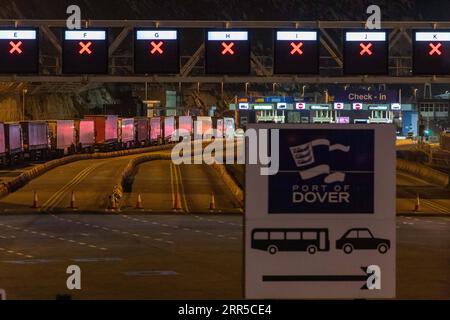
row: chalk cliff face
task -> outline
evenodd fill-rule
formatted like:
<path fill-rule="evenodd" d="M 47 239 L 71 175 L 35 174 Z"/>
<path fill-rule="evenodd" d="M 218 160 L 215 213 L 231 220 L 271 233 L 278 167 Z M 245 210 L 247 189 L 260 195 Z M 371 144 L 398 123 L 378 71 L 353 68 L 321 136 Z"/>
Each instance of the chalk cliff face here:
<path fill-rule="evenodd" d="M 79 118 L 97 108 L 101 108 L 105 104 L 116 102 L 105 88 L 99 88 L 80 94 L 52 93 L 25 95 L 25 119 L 68 119 Z M 0 121 L 18 121 L 22 119 L 22 93 L 14 93 L 12 94 L 4 94 L 0 95 Z"/>

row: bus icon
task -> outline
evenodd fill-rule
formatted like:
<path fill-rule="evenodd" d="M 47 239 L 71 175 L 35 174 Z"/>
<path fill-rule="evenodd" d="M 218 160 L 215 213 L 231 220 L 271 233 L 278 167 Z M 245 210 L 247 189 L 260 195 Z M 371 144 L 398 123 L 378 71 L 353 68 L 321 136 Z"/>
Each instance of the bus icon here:
<path fill-rule="evenodd" d="M 260 228 L 252 230 L 251 239 L 251 247 L 254 249 L 266 251 L 271 254 L 275 254 L 280 251 L 304 251 L 314 255 L 318 251 L 329 251 L 330 247 L 329 234 L 328 229 L 324 228 Z"/>

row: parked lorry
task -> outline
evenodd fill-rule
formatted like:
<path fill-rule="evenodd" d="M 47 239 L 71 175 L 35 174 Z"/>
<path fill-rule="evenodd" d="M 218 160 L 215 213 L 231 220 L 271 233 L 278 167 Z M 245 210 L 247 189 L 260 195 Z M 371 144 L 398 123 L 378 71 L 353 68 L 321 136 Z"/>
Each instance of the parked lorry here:
<path fill-rule="evenodd" d="M 76 141 L 76 145 L 77 151 L 82 152 L 89 152 L 93 151 L 95 143 L 95 121 L 88 119 L 75 120 Z"/>
<path fill-rule="evenodd" d="M 214 121 L 216 121 L 215 125 L 216 131 L 214 134 L 215 134 L 215 137 L 222 138 L 224 135 L 224 119 L 222 118 L 218 118 Z"/>
<path fill-rule="evenodd" d="M 162 143 L 162 137 L 161 122 L 161 118 L 159 117 L 151 117 L 149 121 L 150 125 L 149 127 L 150 133 L 150 137 L 149 139 L 151 144 L 158 144 Z"/>
<path fill-rule="evenodd" d="M 191 116 L 179 116 L 178 119 L 178 135 L 175 140 L 179 140 L 182 137 L 187 137 L 192 135 L 193 127 L 193 121 Z"/>
<path fill-rule="evenodd" d="M 212 131 L 213 127 L 212 118 L 207 116 L 197 116 L 194 122 L 194 139 L 200 139 L 204 138 L 205 140 L 209 140 L 212 136 Z"/>
<path fill-rule="evenodd" d="M 118 124 L 119 132 L 119 140 L 122 148 L 128 148 L 133 146 L 134 144 L 135 137 L 134 120 L 133 118 L 119 118 Z"/>
<path fill-rule="evenodd" d="M 34 121 L 26 121 L 20 122 L 22 131 L 23 139 L 24 152 L 27 157 L 32 161 L 37 160 L 45 160 L 48 158 L 50 151 L 49 131 L 47 121 L 42 121 L 36 120 Z"/>
<path fill-rule="evenodd" d="M 76 133 L 75 129 L 74 120 L 48 120 L 47 122 L 48 124 L 50 140 L 51 151 L 58 156 L 72 154 L 75 152 L 76 137 Z"/>
<path fill-rule="evenodd" d="M 232 139 L 234 138 L 235 128 L 235 122 L 234 118 L 230 117 L 224 117 L 224 137 L 228 139 Z"/>
<path fill-rule="evenodd" d="M 147 144 L 149 133 L 149 127 L 148 129 L 149 124 L 147 118 L 141 117 L 136 117 L 134 118 L 135 132 L 135 137 L 136 145 L 139 146 L 144 146 Z"/>
<path fill-rule="evenodd" d="M 85 119 L 94 121 L 94 128 L 95 144 L 101 149 L 114 149 L 119 145 L 118 136 L 118 116 L 114 115 L 89 115 L 84 117 Z"/>
<path fill-rule="evenodd" d="M 175 117 L 171 116 L 172 117 L 165 117 L 164 120 L 163 124 L 164 124 L 163 128 L 164 136 L 164 142 L 166 143 L 171 142 L 174 140 L 172 139 L 176 129 L 175 121 Z"/>
<path fill-rule="evenodd" d="M 20 123 L 14 123 L 4 123 L 4 127 L 6 155 L 6 160 L 9 164 L 13 164 L 17 161 L 22 161 L 24 157 L 23 150 L 22 136 L 22 132 Z"/>
<path fill-rule="evenodd" d="M 4 123 L 1 123 L 0 121 L 0 159 L 2 164 L 6 164 L 7 155 L 6 151 L 5 136 L 5 130 Z"/>

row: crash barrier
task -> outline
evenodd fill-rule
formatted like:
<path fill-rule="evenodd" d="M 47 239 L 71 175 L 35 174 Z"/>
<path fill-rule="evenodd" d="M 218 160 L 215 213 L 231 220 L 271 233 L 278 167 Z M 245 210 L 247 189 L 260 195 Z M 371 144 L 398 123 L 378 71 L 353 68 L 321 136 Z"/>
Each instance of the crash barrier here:
<path fill-rule="evenodd" d="M 171 160 L 171 154 L 159 154 L 157 153 L 138 157 L 131 160 L 129 162 L 123 170 L 112 190 L 112 195 L 110 199 L 110 209 L 120 208 L 121 202 L 123 196 L 125 185 L 130 178 L 134 173 L 135 168 L 140 164 L 148 161 L 159 160 Z M 239 205 L 243 206 L 244 200 L 243 192 L 242 190 L 226 170 L 225 165 L 221 164 L 212 164 L 211 166 L 219 175 L 222 180 L 229 189 L 236 199 L 238 201 Z M 198 154 L 194 153 L 191 155 L 194 156 Z M 215 207 L 215 200 L 214 205 Z"/>
<path fill-rule="evenodd" d="M 221 164 L 214 164 L 213 163 L 212 168 L 216 170 L 216 171 L 222 179 L 225 184 L 238 201 L 240 206 L 243 206 L 244 202 L 244 196 L 243 191 L 238 185 L 228 172 L 226 169 L 225 165 Z"/>
<path fill-rule="evenodd" d="M 444 187 L 449 187 L 449 175 L 447 174 L 431 168 L 428 166 L 409 161 L 401 159 L 397 159 L 397 169 L 409 173 L 422 179 L 428 182 Z"/>
<path fill-rule="evenodd" d="M 450 152 L 450 134 L 442 134 L 440 137 L 440 147 L 444 150 Z"/>
<path fill-rule="evenodd" d="M 121 173 L 112 189 L 112 198 L 108 199 L 111 201 L 110 205 L 110 209 L 120 208 L 121 201 L 123 197 L 124 189 L 125 184 L 129 178 L 134 173 L 134 169 L 140 164 L 144 162 L 155 160 L 171 160 L 171 154 L 166 154 L 158 153 L 156 154 L 152 154 L 138 157 L 130 160 Z"/>
<path fill-rule="evenodd" d="M 397 150 L 396 153 L 397 158 L 400 159 L 421 163 L 425 163 L 428 162 L 429 158 L 428 154 L 421 150 Z"/>
<path fill-rule="evenodd" d="M 22 173 L 17 177 L 6 183 L 0 184 L 0 198 L 5 196 L 12 192 L 13 192 L 22 187 L 31 180 L 56 167 L 77 161 L 92 159 L 100 159 L 124 156 L 133 155 L 143 153 L 153 152 L 165 150 L 170 150 L 173 146 L 173 144 L 167 144 L 165 145 L 148 147 L 144 148 L 122 150 L 110 152 L 103 152 L 88 154 L 81 154 L 73 155 L 62 158 L 49 161 L 43 164 L 38 165 Z"/>
<path fill-rule="evenodd" d="M 124 191 L 125 185 L 130 178 L 133 174 L 136 167 L 140 164 L 144 162 L 155 160 L 171 160 L 171 154 L 152 154 L 135 158 L 129 161 L 123 170 L 114 186 L 113 185 L 112 194 L 109 199 L 109 209 L 120 209 Z M 203 148 L 210 142 L 204 142 L 200 151 L 200 154 L 203 152 Z M 191 156 L 200 155 L 196 152 L 193 152 Z M 194 146 L 192 142 L 191 147 Z"/>

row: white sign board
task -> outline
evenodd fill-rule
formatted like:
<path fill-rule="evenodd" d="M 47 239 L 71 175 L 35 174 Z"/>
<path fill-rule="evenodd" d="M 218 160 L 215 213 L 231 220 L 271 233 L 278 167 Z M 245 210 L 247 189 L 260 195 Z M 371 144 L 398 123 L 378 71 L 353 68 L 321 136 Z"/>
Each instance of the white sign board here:
<path fill-rule="evenodd" d="M 401 104 L 399 103 L 392 103 L 391 106 L 391 110 L 401 110 Z"/>
<path fill-rule="evenodd" d="M 278 170 L 272 175 L 261 175 L 261 164 L 246 164 L 245 225 L 245 297 L 252 299 L 345 298 L 395 298 L 396 227 L 395 222 L 395 129 L 393 125 L 341 125 L 337 124 L 303 125 L 251 124 L 246 129 L 255 129 L 265 138 L 264 129 L 270 138 L 271 154 L 279 154 Z M 246 143 L 247 159 L 250 142 Z M 274 151 L 274 144 L 278 144 L 278 151 Z M 278 138 L 272 133 L 278 130 Z"/>
<path fill-rule="evenodd" d="M 340 102 L 335 102 L 334 105 L 334 109 L 337 110 L 343 110 L 344 108 L 344 103 Z"/>
<path fill-rule="evenodd" d="M 301 102 L 297 102 L 296 105 L 296 109 L 298 110 L 302 110 L 306 109 L 306 103 Z"/>
<path fill-rule="evenodd" d="M 287 109 L 287 103 L 283 102 L 278 102 L 277 104 L 277 108 L 278 110 L 282 110 Z"/>

